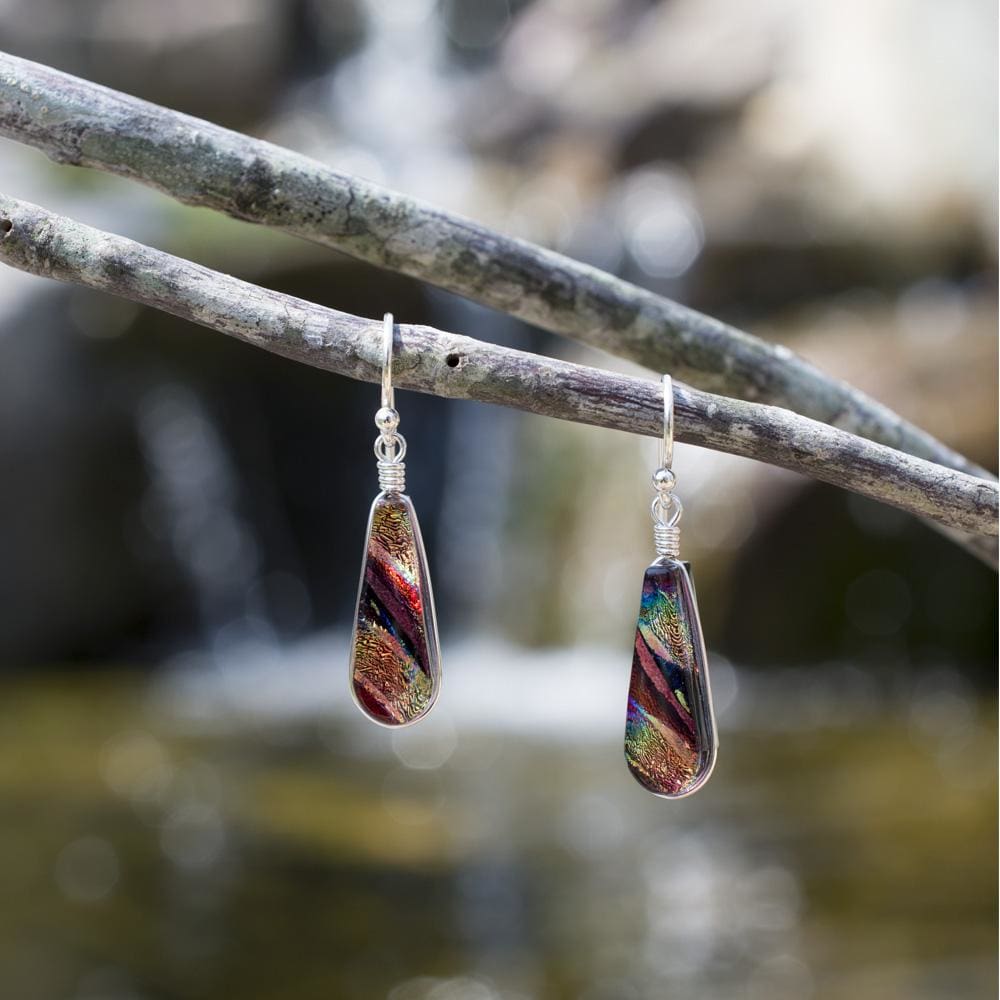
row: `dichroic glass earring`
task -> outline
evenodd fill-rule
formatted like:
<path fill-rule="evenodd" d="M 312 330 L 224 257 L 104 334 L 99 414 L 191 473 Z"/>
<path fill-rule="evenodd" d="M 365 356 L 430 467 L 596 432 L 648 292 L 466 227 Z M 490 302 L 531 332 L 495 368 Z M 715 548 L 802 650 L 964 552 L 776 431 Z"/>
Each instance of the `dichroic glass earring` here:
<path fill-rule="evenodd" d="M 664 432 L 660 465 L 652 477 L 656 494 L 652 506 L 656 559 L 645 571 L 635 639 L 625 727 L 625 756 L 630 772 L 642 786 L 655 795 L 678 799 L 699 790 L 709 778 L 716 760 L 717 743 L 706 655 L 689 563 L 679 561 L 679 523 L 683 508 L 674 490 L 676 480 L 671 468 L 673 453 L 673 388 L 670 376 L 664 374 Z"/>
<path fill-rule="evenodd" d="M 399 415 L 395 408 L 391 376 L 394 331 L 392 314 L 384 315 L 381 406 L 374 419 L 380 432 L 375 444 L 380 491 L 373 503 L 369 518 L 351 646 L 350 673 L 353 697 L 363 712 L 376 723 L 392 727 L 409 725 L 427 714 L 439 694 L 441 674 L 436 620 L 426 557 L 415 509 L 405 491 L 405 439 L 398 433 Z"/>

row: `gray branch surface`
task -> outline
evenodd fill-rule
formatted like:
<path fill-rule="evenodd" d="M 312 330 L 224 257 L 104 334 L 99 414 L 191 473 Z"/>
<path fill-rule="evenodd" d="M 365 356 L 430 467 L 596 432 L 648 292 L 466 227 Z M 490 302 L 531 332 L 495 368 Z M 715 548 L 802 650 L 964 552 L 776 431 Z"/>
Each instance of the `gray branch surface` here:
<path fill-rule="evenodd" d="M 0 260 L 20 270 L 106 291 L 189 320 L 289 358 L 356 379 L 380 381 L 381 322 L 353 316 L 257 286 L 0 194 Z M 676 431 L 678 440 L 774 464 L 864 495 L 948 526 L 984 536 L 997 535 L 998 485 L 892 449 L 781 408 L 714 395 L 676 384 Z M 659 383 L 509 349 L 424 326 L 398 325 L 393 379 L 398 386 L 447 397 L 474 399 L 561 419 L 656 436 L 662 433 L 662 390 Z"/>
<path fill-rule="evenodd" d="M 858 390 L 823 373 L 786 348 L 770 344 L 594 268 L 333 169 L 285 149 L 158 106 L 23 59 L 0 53 L 0 134 L 37 147 L 56 161 L 101 169 L 148 184 L 188 204 L 205 206 L 337 249 L 365 261 L 429 282 L 537 325 L 639 363 L 706 390 L 778 405 L 900 450 L 980 477 L 995 477 Z"/>

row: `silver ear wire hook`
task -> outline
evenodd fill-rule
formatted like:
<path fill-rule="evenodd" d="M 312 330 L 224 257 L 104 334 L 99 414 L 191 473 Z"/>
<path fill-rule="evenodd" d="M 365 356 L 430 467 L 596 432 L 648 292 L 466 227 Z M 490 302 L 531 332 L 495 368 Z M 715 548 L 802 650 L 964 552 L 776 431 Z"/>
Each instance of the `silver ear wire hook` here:
<path fill-rule="evenodd" d="M 383 327 L 383 352 L 381 390 L 381 407 L 394 409 L 394 393 L 392 383 L 392 366 L 394 331 L 393 317 L 392 313 L 385 313 Z"/>
<path fill-rule="evenodd" d="M 674 403 L 672 379 L 669 374 L 662 375 L 663 395 L 664 427 L 660 455 L 660 467 L 670 470 L 672 466 L 674 445 Z"/>
<path fill-rule="evenodd" d="M 405 487 L 405 466 L 403 462 L 406 452 L 406 441 L 402 434 L 398 433 L 400 419 L 394 405 L 394 391 L 392 383 L 392 366 L 394 327 L 392 313 L 385 313 L 383 325 L 383 351 L 381 381 L 381 406 L 375 416 L 375 422 L 380 432 L 374 446 L 378 469 L 380 486 L 383 491 L 403 493 Z"/>

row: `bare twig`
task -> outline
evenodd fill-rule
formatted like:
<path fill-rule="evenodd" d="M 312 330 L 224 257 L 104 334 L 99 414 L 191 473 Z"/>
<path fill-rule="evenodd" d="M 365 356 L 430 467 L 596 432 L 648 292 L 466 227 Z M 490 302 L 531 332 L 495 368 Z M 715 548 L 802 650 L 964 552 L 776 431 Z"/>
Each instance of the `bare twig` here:
<path fill-rule="evenodd" d="M 267 290 L 0 194 L 0 261 L 32 273 L 104 290 L 201 324 L 276 353 L 350 377 L 370 381 L 379 381 L 380 324 Z M 959 529 L 988 537 L 997 533 L 998 485 L 916 458 L 780 408 L 722 397 L 677 385 L 677 439 L 785 467 Z M 397 385 L 446 397 L 475 399 L 578 422 L 651 435 L 662 433 L 662 393 L 658 383 L 512 350 L 420 326 L 398 326 Z"/>
<path fill-rule="evenodd" d="M 335 170 L 285 149 L 140 100 L 35 63 L 0 53 L 0 134 L 40 148 L 56 161 L 98 168 L 146 183 L 188 204 L 205 206 L 334 248 L 377 265 L 427 281 L 540 326 L 672 375 L 699 388 L 778 405 L 901 450 L 981 477 L 993 476 L 847 383 L 829 377 L 784 347 L 771 345 L 706 316 L 591 267 Z"/>

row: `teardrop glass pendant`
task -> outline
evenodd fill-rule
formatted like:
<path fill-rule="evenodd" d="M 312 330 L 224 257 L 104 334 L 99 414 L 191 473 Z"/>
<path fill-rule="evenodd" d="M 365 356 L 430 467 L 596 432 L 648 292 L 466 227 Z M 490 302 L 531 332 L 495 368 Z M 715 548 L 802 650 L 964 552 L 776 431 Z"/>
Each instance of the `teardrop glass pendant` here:
<path fill-rule="evenodd" d="M 410 498 L 401 492 L 380 492 L 371 509 L 352 641 L 351 674 L 353 695 L 360 708 L 371 720 L 386 726 L 405 726 L 418 720 L 428 712 L 440 692 L 440 665 L 436 621 L 426 558 L 415 511 Z"/>
<path fill-rule="evenodd" d="M 629 769 L 638 782 L 652 793 L 672 799 L 692 794 L 707 781 L 715 764 L 717 745 L 706 658 L 694 588 L 687 563 L 664 556 L 645 570 L 635 641 L 628 700 L 624 752 Z"/>

